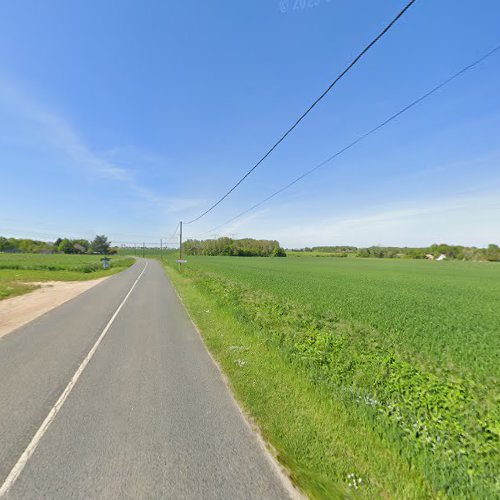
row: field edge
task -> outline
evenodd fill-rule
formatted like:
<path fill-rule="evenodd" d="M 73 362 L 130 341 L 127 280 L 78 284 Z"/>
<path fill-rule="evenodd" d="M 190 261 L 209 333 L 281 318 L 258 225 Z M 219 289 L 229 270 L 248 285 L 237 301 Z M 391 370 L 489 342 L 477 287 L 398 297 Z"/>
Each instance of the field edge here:
<path fill-rule="evenodd" d="M 403 463 L 383 445 L 377 436 L 356 436 L 356 422 L 348 420 L 354 415 L 343 415 L 342 402 L 326 396 L 324 391 L 310 383 L 306 371 L 286 360 L 280 352 L 252 335 L 249 325 L 242 325 L 227 309 L 222 307 L 195 286 L 189 276 L 183 275 L 164 262 L 165 270 L 210 353 L 227 379 L 233 395 L 244 412 L 255 425 L 282 467 L 289 471 L 292 482 L 311 498 L 399 498 L 403 497 L 426 498 L 434 496 L 426 480 L 417 471 Z M 353 449 L 342 448 L 352 438 L 352 447 L 359 446 L 359 456 L 353 456 Z M 317 464 L 323 461 L 327 463 L 322 470 L 317 470 L 311 463 Z M 365 472 L 373 467 L 371 475 Z M 368 463 L 373 453 L 375 459 Z M 335 450 L 329 450 L 330 444 Z"/>

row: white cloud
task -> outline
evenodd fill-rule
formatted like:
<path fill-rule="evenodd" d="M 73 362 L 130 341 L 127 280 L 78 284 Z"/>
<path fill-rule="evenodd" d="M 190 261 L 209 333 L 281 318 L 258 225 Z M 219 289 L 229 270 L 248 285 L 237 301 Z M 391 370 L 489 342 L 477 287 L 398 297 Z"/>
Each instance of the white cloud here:
<path fill-rule="evenodd" d="M 86 143 L 74 127 L 62 116 L 44 106 L 26 92 L 21 90 L 21 84 L 0 76 L 0 102 L 10 109 L 14 115 L 30 125 L 23 130 L 23 135 L 28 134 L 28 129 L 33 130 L 36 137 L 29 137 L 30 141 L 37 141 L 45 146 L 50 145 L 51 149 L 60 153 L 64 158 L 69 160 L 69 165 L 84 173 L 112 180 L 125 185 L 129 192 L 135 195 L 148 205 L 152 205 L 167 213 L 174 213 L 187 208 L 192 208 L 200 205 L 202 201 L 197 199 L 160 196 L 143 185 L 135 178 L 139 169 L 120 166 L 114 159 L 121 154 L 122 158 L 129 148 L 115 147 L 103 153 L 94 152 Z M 158 161 L 158 158 L 150 154 L 144 154 L 146 162 Z M 133 155 L 136 162 L 139 154 L 135 149 Z"/>
<path fill-rule="evenodd" d="M 249 224 L 260 219 L 267 213 L 269 209 L 263 209 L 241 217 L 226 225 L 215 226 L 214 229 L 190 231 L 188 227 L 188 238 L 200 239 L 215 238 L 225 236 L 236 238 L 240 237 L 238 229 L 243 228 L 248 230 Z M 245 237 L 246 235 L 241 235 L 241 237 Z M 257 227 L 254 225 L 250 225 L 253 227 Z"/>
<path fill-rule="evenodd" d="M 360 246 L 365 246 L 374 244 L 404 246 L 422 246 L 437 242 L 484 246 L 490 242 L 500 242 L 500 192 L 493 191 L 444 200 L 425 201 L 381 207 L 375 207 L 350 216 L 346 215 L 323 219 L 316 223 L 278 230 L 279 237 L 291 245 L 310 244 L 333 244 L 348 243 Z"/>
<path fill-rule="evenodd" d="M 214 232 L 219 234 L 279 239 L 281 243 L 289 247 L 326 244 L 351 244 L 362 246 L 375 244 L 421 246 L 436 242 L 460 243 L 470 245 L 485 245 L 491 242 L 500 242 L 500 191 L 486 190 L 480 193 L 445 199 L 425 200 L 409 200 L 404 203 L 392 203 L 360 209 L 339 207 L 342 212 L 332 216 L 324 216 L 316 210 L 310 218 L 304 209 L 293 204 L 276 205 L 245 216 Z M 170 197 L 159 195 L 139 182 L 140 168 L 135 167 L 144 161 L 151 165 L 161 165 L 163 160 L 152 154 L 121 146 L 113 147 L 103 152 L 96 152 L 87 144 L 74 126 L 60 114 L 42 105 L 18 84 L 0 76 L 0 104 L 28 126 L 30 137 L 21 136 L 23 140 L 36 141 L 61 155 L 78 172 L 108 179 L 125 187 L 130 195 L 134 195 L 144 214 L 149 214 L 154 207 L 160 215 L 173 216 L 181 212 L 202 206 L 206 201 L 199 198 Z M 439 165 L 417 174 L 426 176 L 458 165 Z M 474 160 L 485 163 L 498 162 L 498 151 L 491 155 Z M 193 228 L 193 235 L 201 233 Z M 484 179 L 485 184 L 490 180 Z"/>
<path fill-rule="evenodd" d="M 383 245 L 406 246 L 424 246 L 437 242 L 482 246 L 495 242 L 500 243 L 500 190 L 487 190 L 457 197 L 440 200 L 413 200 L 402 203 L 390 203 L 342 213 L 334 216 L 322 217 L 316 212 L 312 214 L 309 221 L 307 215 L 297 213 L 291 205 L 274 206 L 272 210 L 258 212 L 220 230 L 220 234 L 230 235 L 237 229 L 241 230 L 239 237 L 250 236 L 262 238 L 278 239 L 286 247 L 299 247 L 317 245 L 351 244 L 358 246 Z"/>

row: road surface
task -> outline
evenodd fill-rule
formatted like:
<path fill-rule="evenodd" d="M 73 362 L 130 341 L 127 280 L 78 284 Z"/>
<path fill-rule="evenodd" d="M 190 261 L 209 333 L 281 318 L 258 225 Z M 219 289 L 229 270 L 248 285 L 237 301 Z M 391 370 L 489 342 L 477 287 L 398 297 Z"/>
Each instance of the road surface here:
<path fill-rule="evenodd" d="M 10 334 L 0 339 L 0 497 L 11 499 L 43 498 L 60 499 L 170 498 L 267 499 L 289 498 L 293 494 L 252 431 L 248 427 L 158 262 L 139 260 L 135 265 Z"/>

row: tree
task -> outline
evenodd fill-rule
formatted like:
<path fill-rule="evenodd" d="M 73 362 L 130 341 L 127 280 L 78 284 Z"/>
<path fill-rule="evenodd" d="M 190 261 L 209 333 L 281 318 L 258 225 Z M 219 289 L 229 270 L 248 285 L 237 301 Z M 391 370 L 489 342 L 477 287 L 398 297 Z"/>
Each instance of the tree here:
<path fill-rule="evenodd" d="M 89 249 L 90 245 L 89 241 L 85 239 L 76 239 L 78 240 L 73 240 L 74 247 L 75 249 L 75 253 L 87 253 Z"/>
<path fill-rule="evenodd" d="M 486 252 L 486 257 L 488 261 L 500 261 L 500 249 L 498 245 L 494 244 L 489 244 L 487 249 Z"/>
<path fill-rule="evenodd" d="M 8 239 L 4 237 L 0 237 L 0 252 L 8 251 L 10 249 Z"/>
<path fill-rule="evenodd" d="M 286 253 L 284 249 L 283 248 L 278 246 L 279 247 L 275 247 L 272 254 L 273 257 L 286 257 Z"/>
<path fill-rule="evenodd" d="M 183 249 L 187 255 L 197 255 L 216 256 L 220 255 L 229 256 L 258 256 L 267 257 L 273 255 L 274 250 L 280 247 L 279 242 L 274 240 L 257 240 L 248 238 L 237 240 L 226 237 L 206 240 L 188 240 L 183 243 Z M 280 250 L 284 253 L 284 250 Z"/>
<path fill-rule="evenodd" d="M 97 235 L 94 239 L 91 244 L 91 250 L 95 253 L 104 254 L 108 254 L 110 249 L 110 243 L 105 235 Z"/>
<path fill-rule="evenodd" d="M 58 251 L 67 254 L 75 253 L 74 245 L 72 241 L 66 238 L 59 243 L 59 244 L 57 248 Z"/>

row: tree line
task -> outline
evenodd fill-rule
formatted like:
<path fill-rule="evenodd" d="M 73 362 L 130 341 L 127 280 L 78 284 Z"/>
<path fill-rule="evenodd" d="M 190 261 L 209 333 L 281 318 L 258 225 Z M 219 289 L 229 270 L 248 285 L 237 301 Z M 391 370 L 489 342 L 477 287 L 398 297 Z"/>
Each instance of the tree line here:
<path fill-rule="evenodd" d="M 117 249 L 113 248 L 105 235 L 98 235 L 91 241 L 84 239 L 79 239 L 59 238 L 53 242 L 48 242 L 24 238 L 20 239 L 14 238 L 8 238 L 0 236 L 0 252 L 11 253 L 54 253 L 77 254 L 113 254 L 117 253 Z"/>
<path fill-rule="evenodd" d="M 307 247 L 295 249 L 290 249 L 290 251 L 297 252 L 309 252 L 330 253 L 340 254 L 347 253 L 354 253 L 359 249 L 355 246 L 339 245 L 337 246 L 323 246 Z"/>
<path fill-rule="evenodd" d="M 227 237 L 222 237 L 217 239 L 199 240 L 190 239 L 183 243 L 183 249 L 185 254 L 190 255 L 219 256 L 237 256 L 282 257 L 286 256 L 286 253 L 277 240 L 259 240 L 248 238 L 238 240 Z"/>
<path fill-rule="evenodd" d="M 330 246 L 308 247 L 292 250 L 295 252 L 316 252 L 346 254 L 351 254 L 357 257 L 368 258 L 404 258 L 423 259 L 431 257 L 435 258 L 444 255 L 449 259 L 477 261 L 500 261 L 500 249 L 498 245 L 492 243 L 485 248 L 443 244 L 433 244 L 427 247 L 393 247 L 373 246 L 364 248 L 360 248 L 351 246 Z"/>
<path fill-rule="evenodd" d="M 492 243 L 485 248 L 461 246 L 442 243 L 423 247 L 385 247 L 381 246 L 361 247 L 345 245 L 304 247 L 290 250 L 294 252 L 313 253 L 322 253 L 343 256 L 351 255 L 364 258 L 406 258 L 421 259 L 443 255 L 450 259 L 477 261 L 500 261 L 500 249 L 498 245 Z M 49 242 L 24 238 L 8 238 L 0 236 L 0 252 L 11 253 L 54 253 L 77 254 L 115 254 L 119 250 L 112 246 L 106 235 L 97 235 L 93 240 L 79 239 L 59 238 L 53 242 Z M 250 238 L 238 239 L 223 237 L 218 239 L 200 240 L 190 239 L 183 243 L 183 249 L 186 255 L 227 256 L 255 256 L 266 257 L 273 256 L 282 257 L 286 256 L 286 252 L 276 240 L 259 240 Z"/>

